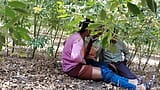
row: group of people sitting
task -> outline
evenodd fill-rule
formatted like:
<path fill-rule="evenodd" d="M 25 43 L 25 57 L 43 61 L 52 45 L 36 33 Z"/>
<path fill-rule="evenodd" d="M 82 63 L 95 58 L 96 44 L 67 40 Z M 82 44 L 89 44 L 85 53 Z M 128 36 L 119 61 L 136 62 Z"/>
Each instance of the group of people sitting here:
<path fill-rule="evenodd" d="M 88 29 L 88 25 L 94 22 L 89 19 L 84 20 L 80 25 L 80 30 L 72 35 L 66 40 L 64 44 L 64 48 L 62 52 L 62 67 L 64 72 L 70 76 L 81 79 L 90 80 L 102 80 L 107 83 L 112 83 L 113 85 L 121 87 L 130 90 L 146 90 L 145 86 L 143 84 L 139 84 L 137 76 L 133 73 L 130 70 L 126 65 L 130 58 L 130 54 L 129 51 L 124 43 L 118 39 L 117 38 L 117 34 L 116 30 L 114 31 L 112 35 L 112 40 L 111 38 L 110 43 L 113 47 L 114 45 L 114 51 L 109 48 L 102 48 L 97 38 L 103 34 L 102 30 L 95 35 L 88 39 L 89 35 L 90 37 L 91 30 Z M 99 29 L 100 29 L 104 28 L 103 27 L 102 25 Z M 98 56 L 99 60 L 96 60 Z M 124 56 L 124 57 L 121 56 L 125 55 Z"/>

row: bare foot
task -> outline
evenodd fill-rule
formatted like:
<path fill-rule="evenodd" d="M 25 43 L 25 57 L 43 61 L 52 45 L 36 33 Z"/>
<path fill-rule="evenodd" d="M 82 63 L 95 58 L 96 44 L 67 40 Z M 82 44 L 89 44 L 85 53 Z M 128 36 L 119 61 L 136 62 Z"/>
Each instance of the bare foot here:
<path fill-rule="evenodd" d="M 145 86 L 142 84 L 141 85 L 137 85 L 137 89 L 135 90 L 146 90 Z"/>

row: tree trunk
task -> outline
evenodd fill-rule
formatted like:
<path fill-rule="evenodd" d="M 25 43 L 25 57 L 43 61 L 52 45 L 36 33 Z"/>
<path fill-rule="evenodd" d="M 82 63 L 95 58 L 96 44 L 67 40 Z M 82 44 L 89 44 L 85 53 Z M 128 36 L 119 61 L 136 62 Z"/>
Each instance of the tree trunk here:
<path fill-rule="evenodd" d="M 13 45 L 12 49 L 12 53 L 14 53 L 15 47 L 15 41 L 13 40 L 12 46 Z"/>
<path fill-rule="evenodd" d="M 139 44 L 138 46 L 135 46 L 135 50 L 132 54 L 130 58 L 130 62 L 131 61 L 128 65 L 128 67 L 132 64 L 133 60 L 137 54 L 139 48 Z"/>
<path fill-rule="evenodd" d="M 9 56 L 9 53 L 8 44 L 6 45 L 7 51 L 7 56 Z M 8 42 L 8 36 L 7 38 L 7 44 Z"/>
<path fill-rule="evenodd" d="M 36 34 L 37 24 L 37 15 L 35 13 L 34 18 L 34 38 L 36 38 Z M 32 60 L 34 58 L 36 49 L 38 48 L 36 47 L 34 47 L 33 50 L 31 58 Z"/>
<path fill-rule="evenodd" d="M 153 43 L 151 46 L 151 42 L 150 42 L 147 52 L 148 53 L 147 57 L 148 55 L 147 61 L 146 61 L 144 66 L 143 69 L 143 71 L 146 67 L 152 54 L 154 50 L 154 48 L 156 44 L 157 43 Z"/>
<path fill-rule="evenodd" d="M 52 44 L 51 48 L 54 48 L 54 43 L 58 34 L 59 29 L 58 31 L 58 29 L 59 25 L 56 29 L 56 30 L 53 40 L 51 41 L 52 43 L 50 44 Z M 53 53 L 52 51 L 51 56 L 53 56 L 54 51 Z M 52 33 L 51 32 L 51 34 L 52 34 Z M 52 35 L 51 36 L 52 38 Z"/>
<path fill-rule="evenodd" d="M 57 48 L 55 54 L 55 58 L 56 58 L 58 51 L 58 50 L 60 46 L 63 35 L 64 31 L 64 30 L 63 28 L 61 35 L 61 36 L 59 40 Z"/>
<path fill-rule="evenodd" d="M 32 60 L 35 56 L 35 53 L 37 49 L 37 47 L 34 47 L 33 50 L 31 58 Z"/>

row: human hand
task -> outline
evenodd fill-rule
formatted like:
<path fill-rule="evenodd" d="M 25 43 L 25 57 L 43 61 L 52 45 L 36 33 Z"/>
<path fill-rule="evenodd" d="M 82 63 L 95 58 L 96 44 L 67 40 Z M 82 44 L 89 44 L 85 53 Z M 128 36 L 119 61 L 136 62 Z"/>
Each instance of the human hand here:
<path fill-rule="evenodd" d="M 86 64 L 86 60 L 84 58 L 82 61 L 82 64 Z"/>

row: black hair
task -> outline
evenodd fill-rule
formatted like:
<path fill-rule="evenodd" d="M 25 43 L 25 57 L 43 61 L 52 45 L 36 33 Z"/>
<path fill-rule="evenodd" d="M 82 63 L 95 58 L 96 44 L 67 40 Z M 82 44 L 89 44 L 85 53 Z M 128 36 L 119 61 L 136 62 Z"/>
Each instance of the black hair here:
<path fill-rule="evenodd" d="M 86 18 L 86 20 L 82 22 L 80 22 L 79 27 L 81 27 L 81 28 L 78 32 L 82 33 L 83 32 L 84 32 L 87 27 L 88 27 L 89 23 L 94 23 L 94 21 L 89 20 L 91 19 Z"/>

